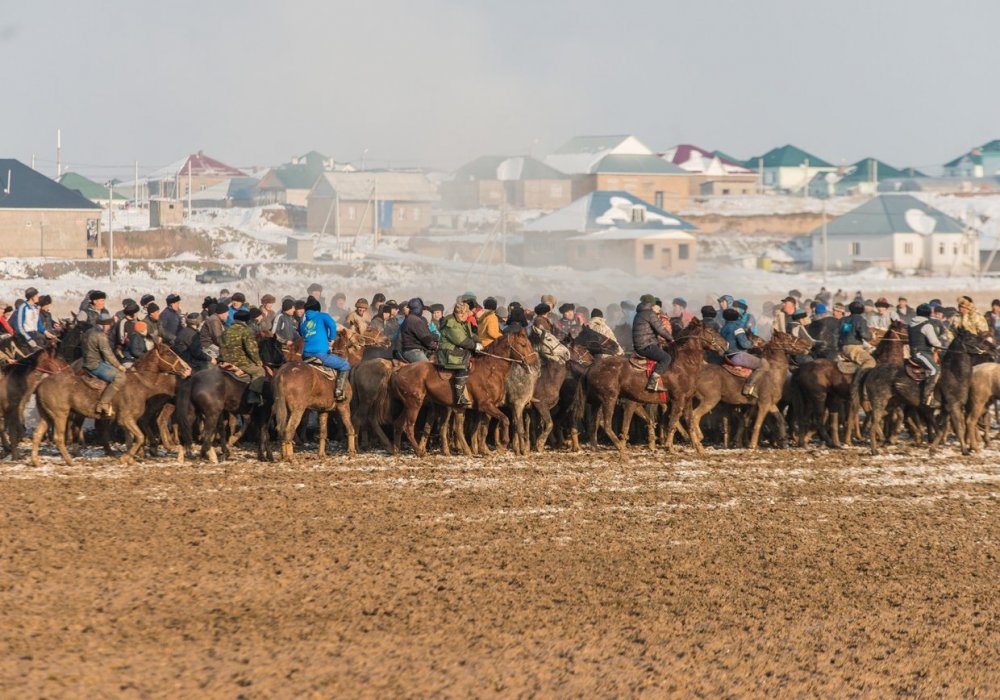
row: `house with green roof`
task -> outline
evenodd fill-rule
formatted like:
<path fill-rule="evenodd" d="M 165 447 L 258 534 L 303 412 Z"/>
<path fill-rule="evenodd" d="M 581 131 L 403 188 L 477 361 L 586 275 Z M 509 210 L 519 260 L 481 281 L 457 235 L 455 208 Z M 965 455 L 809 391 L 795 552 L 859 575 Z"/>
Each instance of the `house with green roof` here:
<path fill-rule="evenodd" d="M 327 172 L 332 172 L 337 168 L 334 160 L 316 151 L 311 151 L 302 156 L 292 158 L 290 162 L 268 170 L 258 183 L 254 200 L 261 205 L 278 203 L 306 207 L 308 194 L 323 174 Z"/>
<path fill-rule="evenodd" d="M 912 168 L 901 170 L 875 158 L 864 158 L 850 165 L 838 168 L 835 173 L 819 173 L 810 181 L 809 192 L 810 196 L 823 198 L 837 196 L 861 194 L 874 195 L 879 191 L 879 184 L 888 180 L 925 177 L 924 174 Z"/>
<path fill-rule="evenodd" d="M 972 274 L 978 270 L 979 252 L 978 237 L 961 222 L 907 194 L 882 194 L 829 222 L 824 236 L 822 226 L 811 232 L 813 270 L 823 269 L 825 259 L 828 269 L 850 271 L 871 267 L 884 268 L 895 272 L 952 275 Z"/>
<path fill-rule="evenodd" d="M 488 156 L 479 157 L 456 170 L 449 181 L 442 183 L 442 198 L 447 208 L 456 209 L 469 209 L 506 206 L 525 209 L 555 210 L 568 204 L 572 199 L 572 177 L 530 156 Z"/>
<path fill-rule="evenodd" d="M 58 183 L 69 189 L 77 191 L 87 199 L 106 208 L 109 201 L 109 188 L 74 172 L 68 172 L 59 177 Z M 111 194 L 116 206 L 123 206 L 128 199 L 114 190 L 112 186 Z"/>
<path fill-rule="evenodd" d="M 944 164 L 943 171 L 944 177 L 977 178 L 992 177 L 1000 175 L 1000 139 L 996 139 L 972 149 L 968 152 Z"/>
<path fill-rule="evenodd" d="M 837 168 L 829 162 L 791 144 L 787 144 L 773 149 L 759 156 L 748 159 L 742 163 L 747 167 L 760 173 L 763 188 L 798 194 L 808 191 L 809 184 L 817 174 L 834 172 Z"/>

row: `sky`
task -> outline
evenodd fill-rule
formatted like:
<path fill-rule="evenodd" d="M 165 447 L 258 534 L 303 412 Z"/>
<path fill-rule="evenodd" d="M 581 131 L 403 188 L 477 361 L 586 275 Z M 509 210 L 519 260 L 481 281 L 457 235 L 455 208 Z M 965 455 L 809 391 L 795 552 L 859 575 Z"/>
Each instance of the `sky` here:
<path fill-rule="evenodd" d="M 545 154 L 577 134 L 634 134 L 655 150 L 687 142 L 746 158 L 790 142 L 838 165 L 874 155 L 894 165 L 931 168 L 1000 135 L 995 26 L 1000 26 L 1000 2 L 907 0 L 769 1 L 573 0 L 356 0 L 284 0 L 279 3 L 174 0 L 168 3 L 58 0 L 0 0 L 0 65 L 4 65 L 5 99 L 0 114 L 0 155 L 29 162 L 34 153 L 39 171 L 55 173 L 55 129 L 62 128 L 63 164 L 93 177 L 130 173 L 136 159 L 144 173 L 198 150 L 237 167 L 268 166 L 314 149 L 357 165 L 451 169 L 481 154 Z"/>

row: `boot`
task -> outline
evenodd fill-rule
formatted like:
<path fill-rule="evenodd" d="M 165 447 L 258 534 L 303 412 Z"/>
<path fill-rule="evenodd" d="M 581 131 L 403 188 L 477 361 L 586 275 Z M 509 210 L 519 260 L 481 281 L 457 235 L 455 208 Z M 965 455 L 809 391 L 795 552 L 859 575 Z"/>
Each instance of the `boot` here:
<path fill-rule="evenodd" d="M 466 394 L 465 389 L 468 377 L 463 375 L 464 376 L 455 376 L 453 387 L 455 404 L 459 406 L 468 406 L 472 404 Z"/>
<path fill-rule="evenodd" d="M 104 389 L 98 401 L 96 408 L 96 413 L 103 414 L 109 418 L 114 416 L 113 404 L 113 400 L 118 391 L 118 387 L 114 383 L 110 383 Z"/>
<path fill-rule="evenodd" d="M 755 386 L 762 371 L 760 368 L 753 371 L 750 376 L 746 381 L 742 390 L 742 394 L 747 397 L 754 397 L 756 394 L 756 390 Z"/>
<path fill-rule="evenodd" d="M 661 377 L 658 373 L 652 372 L 649 377 L 645 389 L 651 392 L 662 391 Z"/>
<path fill-rule="evenodd" d="M 338 371 L 336 379 L 336 383 L 334 395 L 336 401 L 343 401 L 346 397 L 346 387 L 348 379 L 348 372 L 344 371 Z"/>
<path fill-rule="evenodd" d="M 940 372 L 924 380 L 921 393 L 922 404 L 929 407 L 936 407 L 940 405 L 935 396 L 935 389 L 939 379 L 940 379 Z"/>
<path fill-rule="evenodd" d="M 262 394 L 264 385 L 266 381 L 266 377 L 259 377 L 252 380 L 247 389 L 246 401 L 249 406 L 261 406 L 264 402 L 264 398 Z"/>

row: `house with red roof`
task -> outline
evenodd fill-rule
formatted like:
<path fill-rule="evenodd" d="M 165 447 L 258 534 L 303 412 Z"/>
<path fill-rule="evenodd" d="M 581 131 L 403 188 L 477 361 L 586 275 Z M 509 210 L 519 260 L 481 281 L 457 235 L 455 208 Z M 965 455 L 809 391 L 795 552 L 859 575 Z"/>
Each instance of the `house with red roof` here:
<path fill-rule="evenodd" d="M 661 157 L 666 161 L 672 163 L 692 175 L 690 180 L 692 196 L 715 196 L 756 194 L 759 175 L 751 169 L 716 152 L 710 151 L 691 144 L 680 144 L 665 152 Z"/>
<path fill-rule="evenodd" d="M 177 199 L 186 199 L 189 185 L 194 194 L 234 178 L 246 178 L 248 174 L 237 168 L 221 162 L 199 151 L 176 162 L 155 171 L 148 176 L 149 197 L 154 198 Z"/>

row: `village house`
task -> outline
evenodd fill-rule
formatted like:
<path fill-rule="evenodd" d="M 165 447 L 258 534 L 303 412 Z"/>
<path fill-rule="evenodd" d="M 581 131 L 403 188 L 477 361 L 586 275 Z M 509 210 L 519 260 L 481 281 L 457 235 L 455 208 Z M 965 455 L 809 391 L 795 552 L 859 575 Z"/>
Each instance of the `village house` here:
<path fill-rule="evenodd" d="M 944 164 L 943 173 L 945 177 L 966 178 L 977 178 L 992 177 L 1000 175 L 1000 138 L 986 143 Z"/>
<path fill-rule="evenodd" d="M 688 204 L 691 191 L 691 175 L 671 162 L 665 161 L 634 136 L 614 135 L 610 136 L 581 136 L 573 138 L 545 159 L 546 164 L 574 177 L 573 199 L 577 199 L 590 192 L 606 190 L 619 190 L 628 192 L 659 207 L 675 209 L 682 208 Z"/>
<path fill-rule="evenodd" d="M 978 269 L 979 253 L 978 237 L 959 221 L 909 195 L 901 194 L 882 194 L 828 223 L 824 245 L 822 226 L 811 232 L 813 270 L 823 269 L 824 258 L 829 269 L 852 270 L 879 266 L 896 272 L 959 275 L 975 273 Z"/>
<path fill-rule="evenodd" d="M 324 173 L 307 196 L 307 228 L 308 232 L 352 237 L 377 230 L 392 235 L 410 235 L 424 230 L 431 225 L 431 206 L 439 199 L 436 187 L 421 172 L 371 171 Z"/>
<path fill-rule="evenodd" d="M 277 203 L 305 207 L 307 203 L 307 196 L 324 172 L 333 172 L 336 168 L 335 160 L 315 151 L 311 151 L 302 156 L 293 158 L 290 162 L 267 171 L 257 184 L 255 200 L 259 205 L 268 205 Z"/>
<path fill-rule="evenodd" d="M 100 229 L 101 207 L 74 189 L 69 189 L 15 159 L 0 159 L 0 246 L 8 258 L 35 257 L 86 258 L 100 245 Z"/>
<path fill-rule="evenodd" d="M 660 156 L 666 161 L 672 163 L 690 174 L 691 196 L 719 196 L 756 194 L 758 187 L 758 176 L 757 172 L 725 157 L 690 144 L 682 144 L 670 149 Z"/>
<path fill-rule="evenodd" d="M 836 166 L 795 146 L 789 144 L 784 146 L 775 148 L 760 156 L 743 160 L 743 165 L 758 172 L 762 188 L 797 194 L 807 191 L 810 183 L 817 174 L 836 171 Z"/>
<path fill-rule="evenodd" d="M 810 181 L 809 196 L 824 198 L 833 196 L 854 195 L 875 195 L 879 190 L 880 183 L 895 179 L 909 179 L 926 177 L 923 173 L 912 168 L 901 170 L 893 167 L 875 158 L 865 158 L 851 165 L 841 167 L 832 173 L 819 173 Z"/>
<path fill-rule="evenodd" d="M 572 199 L 572 177 L 532 157 L 482 156 L 456 170 L 451 179 L 441 185 L 444 207 L 451 209 L 470 209 L 507 206 L 515 208 L 553 210 L 569 204 Z"/>
<path fill-rule="evenodd" d="M 189 185 L 193 194 L 235 177 L 244 177 L 248 175 L 237 168 L 222 163 L 198 151 L 198 152 L 163 168 L 156 170 L 147 177 L 148 197 L 157 197 L 167 199 L 186 199 Z"/>
<path fill-rule="evenodd" d="M 92 202 L 107 209 L 109 201 L 113 201 L 115 207 L 122 207 L 128 201 L 126 197 L 115 190 L 113 184 L 109 193 L 109 188 L 74 172 L 66 172 L 58 178 L 58 183 L 69 189 L 76 191 Z"/>
<path fill-rule="evenodd" d="M 697 261 L 696 238 L 689 233 L 695 226 L 625 191 L 594 191 L 559 210 L 527 224 L 521 231 L 523 262 L 530 267 L 564 263 L 581 270 L 614 269 L 641 276 L 669 276 L 693 271 Z"/>

